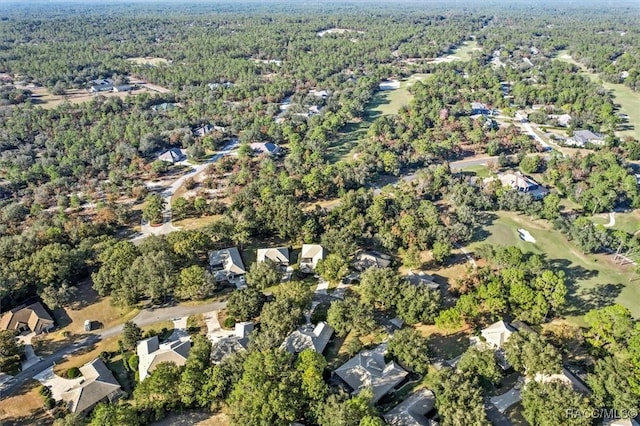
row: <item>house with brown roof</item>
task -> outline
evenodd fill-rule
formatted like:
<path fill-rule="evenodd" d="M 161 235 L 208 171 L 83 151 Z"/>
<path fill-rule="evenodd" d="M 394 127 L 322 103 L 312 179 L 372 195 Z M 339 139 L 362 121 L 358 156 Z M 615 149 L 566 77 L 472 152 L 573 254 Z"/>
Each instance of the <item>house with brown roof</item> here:
<path fill-rule="evenodd" d="M 96 359 L 86 364 L 79 369 L 84 379 L 73 388 L 65 392 L 61 396 L 63 401 L 67 402 L 67 407 L 71 413 L 81 414 L 85 414 L 94 408 L 99 402 L 106 401 L 113 403 L 123 395 L 120 385 L 114 377 L 112 373 L 100 359 Z"/>
<path fill-rule="evenodd" d="M 0 319 L 0 330 L 14 330 L 19 332 L 30 331 L 39 334 L 48 331 L 54 327 L 54 321 L 41 303 L 37 302 L 28 306 L 22 305 L 15 308 L 5 313 Z"/>
<path fill-rule="evenodd" d="M 160 344 L 158 337 L 156 336 L 140 341 L 137 346 L 137 354 L 139 358 L 139 378 L 141 382 L 151 373 L 155 370 L 159 364 L 166 362 L 171 362 L 179 366 L 185 365 L 191 347 L 191 343 L 188 338 Z"/>

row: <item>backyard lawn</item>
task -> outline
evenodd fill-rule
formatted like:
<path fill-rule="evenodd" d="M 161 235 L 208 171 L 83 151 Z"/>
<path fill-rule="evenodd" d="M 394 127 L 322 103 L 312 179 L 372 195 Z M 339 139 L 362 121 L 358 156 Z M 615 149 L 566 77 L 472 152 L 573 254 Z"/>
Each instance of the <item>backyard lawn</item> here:
<path fill-rule="evenodd" d="M 586 255 L 562 234 L 554 230 L 548 222 L 543 220 L 533 220 L 528 217 L 509 212 L 492 213 L 494 218 L 486 228 L 487 236 L 480 241 L 472 243 L 468 248 L 472 250 L 485 243 L 506 246 L 513 245 L 519 247 L 524 251 L 544 255 L 554 268 L 564 270 L 567 276 L 567 285 L 569 289 L 568 306 L 565 313 L 568 320 L 577 324 L 581 323 L 581 317 L 591 309 L 618 303 L 629 308 L 635 317 L 640 317 L 640 278 L 636 277 L 630 265 L 622 267 L 614 263 L 611 255 Z M 535 239 L 535 243 L 526 242 L 519 238 L 518 227 L 528 230 Z"/>

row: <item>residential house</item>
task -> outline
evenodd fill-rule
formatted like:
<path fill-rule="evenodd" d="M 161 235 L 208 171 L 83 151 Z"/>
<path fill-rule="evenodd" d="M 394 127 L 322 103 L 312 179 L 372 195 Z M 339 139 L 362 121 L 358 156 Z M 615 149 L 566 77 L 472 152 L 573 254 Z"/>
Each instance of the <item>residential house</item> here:
<path fill-rule="evenodd" d="M 229 248 L 216 251 L 212 251 L 208 253 L 210 267 L 216 281 L 220 282 L 224 281 L 233 282 L 246 274 L 246 270 L 239 251 L 236 247 Z"/>
<path fill-rule="evenodd" d="M 98 79 L 90 81 L 90 86 L 89 91 L 95 93 L 99 92 L 112 91 L 114 87 L 114 81 L 111 79 Z"/>
<path fill-rule="evenodd" d="M 441 286 L 435 282 L 434 277 L 430 275 L 423 272 L 417 272 L 410 271 L 407 275 L 403 277 L 405 281 L 413 285 L 418 286 L 425 286 L 431 290 L 438 290 Z"/>
<path fill-rule="evenodd" d="M 565 385 L 570 386 L 577 392 L 588 395 L 591 391 L 584 382 L 580 379 L 573 373 L 567 369 L 568 368 L 563 367 L 560 373 L 553 374 L 549 374 L 537 373 L 534 377 L 534 381 L 541 383 L 547 383 L 555 381 L 558 381 L 565 384 Z"/>
<path fill-rule="evenodd" d="M 323 90 L 311 89 L 309 92 L 310 95 L 320 98 L 325 99 L 329 96 L 329 94 L 327 90 Z"/>
<path fill-rule="evenodd" d="M 424 388 L 415 392 L 395 407 L 383 415 L 387 424 L 391 426 L 436 426 L 438 423 L 430 419 L 435 413 L 435 397 L 432 391 Z"/>
<path fill-rule="evenodd" d="M 640 423 L 634 419 L 631 419 L 628 418 L 624 419 L 612 419 L 608 421 L 605 420 L 603 424 L 605 426 L 640 426 Z"/>
<path fill-rule="evenodd" d="M 535 199 L 542 199 L 549 193 L 548 189 L 541 185 L 540 185 L 534 180 L 526 176 L 519 172 L 507 173 L 499 174 L 498 178 L 504 186 L 508 186 L 518 191 L 519 192 L 529 194 Z"/>
<path fill-rule="evenodd" d="M 481 335 L 485 341 L 481 341 L 474 337 L 471 338 L 472 344 L 491 349 L 495 351 L 496 358 L 500 366 L 506 371 L 510 366 L 506 359 L 506 356 L 503 349 L 503 345 L 507 342 L 510 336 L 518 330 L 504 321 L 501 320 L 481 330 Z"/>
<path fill-rule="evenodd" d="M 264 262 L 269 260 L 280 266 L 288 267 L 290 263 L 290 256 L 289 249 L 285 247 L 280 247 L 276 248 L 265 248 L 257 250 L 257 262 Z"/>
<path fill-rule="evenodd" d="M 94 408 L 99 402 L 106 401 L 113 403 L 124 394 L 119 383 L 101 359 L 97 358 L 79 368 L 84 379 L 73 388 L 61 394 L 62 400 L 66 402 L 68 410 L 72 413 L 82 415 L 86 414 Z"/>
<path fill-rule="evenodd" d="M 158 156 L 159 161 L 164 161 L 173 164 L 186 160 L 186 156 L 181 149 L 175 148 L 171 148 Z"/>
<path fill-rule="evenodd" d="M 282 148 L 278 145 L 272 142 L 258 142 L 254 143 L 251 143 L 250 146 L 253 151 L 258 154 L 264 154 L 272 156 L 277 156 L 283 154 Z"/>
<path fill-rule="evenodd" d="M 578 130 L 574 132 L 573 136 L 567 139 L 565 143 L 567 145 L 574 146 L 583 147 L 587 144 L 591 144 L 597 146 L 603 146 L 605 143 L 604 136 L 600 134 L 594 133 L 588 130 Z"/>
<path fill-rule="evenodd" d="M 354 268 L 361 272 L 371 267 L 382 268 L 388 267 L 391 263 L 391 257 L 387 255 L 374 251 L 365 251 L 358 253 L 353 263 Z"/>
<path fill-rule="evenodd" d="M 404 380 L 408 373 L 393 361 L 386 363 L 384 358 L 387 348 L 387 343 L 380 345 L 373 349 L 369 350 L 364 350 L 341 366 L 333 372 L 340 378 L 353 390 L 353 394 L 358 394 L 361 390 L 369 388 L 373 393 L 373 402 L 375 403 Z"/>
<path fill-rule="evenodd" d="M 254 324 L 251 322 L 240 322 L 235 324 L 235 330 L 233 335 L 221 338 L 213 343 L 211 351 L 211 361 L 217 364 L 221 362 L 226 358 L 232 354 L 246 350 L 249 343 L 249 335 L 254 331 Z"/>
<path fill-rule="evenodd" d="M 131 85 L 115 85 L 117 86 L 113 86 L 113 92 L 128 92 L 133 90 L 133 86 Z"/>
<path fill-rule="evenodd" d="M 479 102 L 472 102 L 471 105 L 471 115 L 481 114 L 482 115 L 489 115 L 491 112 L 491 110 L 487 108 L 488 107 L 484 104 Z"/>
<path fill-rule="evenodd" d="M 555 118 L 559 126 L 565 127 L 569 127 L 570 123 L 572 120 L 572 116 L 568 114 L 563 114 L 556 117 Z"/>
<path fill-rule="evenodd" d="M 234 86 L 234 83 L 229 82 L 226 82 L 222 83 L 209 83 L 208 86 L 211 90 L 214 90 L 220 88 L 229 88 Z"/>
<path fill-rule="evenodd" d="M 304 272 L 311 273 L 314 271 L 318 263 L 318 261 L 323 260 L 326 256 L 326 251 L 321 245 L 315 244 L 303 244 L 302 247 L 300 257 L 300 270 Z"/>
<path fill-rule="evenodd" d="M 137 354 L 139 358 L 139 378 L 142 382 L 160 363 L 167 362 L 171 362 L 179 366 L 185 365 L 191 346 L 191 342 L 187 339 L 176 340 L 161 344 L 157 336 L 155 336 L 138 342 L 137 349 Z"/>
<path fill-rule="evenodd" d="M 28 331 L 38 334 L 48 331 L 54 327 L 54 321 L 41 303 L 37 302 L 28 306 L 22 305 L 15 308 L 5 313 L 0 319 L 0 330 L 14 330 L 20 333 Z"/>
<path fill-rule="evenodd" d="M 157 105 L 153 105 L 151 108 L 152 111 L 157 112 L 164 112 L 171 111 L 176 109 L 177 104 L 164 102 L 164 103 L 159 104 Z"/>
<path fill-rule="evenodd" d="M 194 136 L 198 137 L 202 137 L 206 135 L 207 135 L 215 130 L 214 127 L 209 124 L 206 124 L 202 126 L 197 128 L 193 131 Z"/>
<path fill-rule="evenodd" d="M 284 349 L 291 353 L 298 353 L 307 349 L 311 349 L 319 353 L 323 352 L 330 339 L 334 332 L 333 328 L 329 326 L 326 322 L 321 321 L 314 327 L 311 323 L 300 327 L 288 336 L 282 344 L 280 349 Z"/>

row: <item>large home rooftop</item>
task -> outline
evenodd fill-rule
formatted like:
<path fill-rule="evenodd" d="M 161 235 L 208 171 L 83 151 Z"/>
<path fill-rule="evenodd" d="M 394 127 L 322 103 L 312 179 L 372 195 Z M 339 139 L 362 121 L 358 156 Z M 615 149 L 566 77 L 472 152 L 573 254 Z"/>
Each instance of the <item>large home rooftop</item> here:
<path fill-rule="evenodd" d="M 142 382 L 160 363 L 167 362 L 171 362 L 179 366 L 185 365 L 192 343 L 188 340 L 176 340 L 166 343 L 160 344 L 157 336 L 155 336 L 141 341 L 137 344 L 137 354 L 139 358 L 139 377 Z"/>
<path fill-rule="evenodd" d="M 431 426 L 437 424 L 425 416 L 435 409 L 435 397 L 432 391 L 423 388 L 411 394 L 411 395 L 383 416 L 388 425 L 393 426 Z"/>
<path fill-rule="evenodd" d="M 304 272 L 310 272 L 314 271 L 319 261 L 324 259 L 326 255 L 326 251 L 321 245 L 315 244 L 303 244 L 302 247 L 300 257 L 300 269 Z"/>
<path fill-rule="evenodd" d="M 308 324 L 300 327 L 288 336 L 282 344 L 281 348 L 286 350 L 291 353 L 298 353 L 307 349 L 311 349 L 319 353 L 323 352 L 331 337 L 334 331 L 326 322 L 323 321 L 318 323 L 315 327 L 311 324 Z"/>
<path fill-rule="evenodd" d="M 235 330 L 234 334 L 220 339 L 213 343 L 211 351 L 211 361 L 216 364 L 221 362 L 226 358 L 232 354 L 246 350 L 249 343 L 249 334 L 254 331 L 254 326 L 252 322 L 241 322 L 235 324 Z"/>
<path fill-rule="evenodd" d="M 79 368 L 84 380 L 68 391 L 61 395 L 63 401 L 67 401 L 67 406 L 70 412 L 74 413 L 83 414 L 92 409 L 98 403 L 105 400 L 113 402 L 119 398 L 122 394 L 120 385 L 114 377 L 112 373 L 101 360 L 98 358 Z"/>
<path fill-rule="evenodd" d="M 226 281 L 234 278 L 237 276 L 246 274 L 246 270 L 243 263 L 239 250 L 235 247 L 209 252 L 209 263 L 214 276 L 217 281 Z"/>
<path fill-rule="evenodd" d="M 185 154 L 178 148 L 172 148 L 159 155 L 158 159 L 162 161 L 168 162 L 173 164 L 182 161 L 186 159 Z"/>
<path fill-rule="evenodd" d="M 578 130 L 574 132 L 572 137 L 568 138 L 565 144 L 568 145 L 583 147 L 588 143 L 599 146 L 604 145 L 604 139 L 603 135 L 592 132 L 589 130 Z"/>
<path fill-rule="evenodd" d="M 403 277 L 407 282 L 413 285 L 419 286 L 421 285 L 425 286 L 431 290 L 438 290 L 440 286 L 439 284 L 435 282 L 434 277 L 430 275 L 423 272 L 416 272 L 410 271 L 407 275 Z"/>
<path fill-rule="evenodd" d="M 354 268 L 360 271 L 363 271 L 371 267 L 383 268 L 388 267 L 391 263 L 391 257 L 387 255 L 374 251 L 363 251 L 358 254 L 355 259 L 353 263 Z"/>
<path fill-rule="evenodd" d="M 276 248 L 265 248 L 257 250 L 257 262 L 265 262 L 266 260 L 270 260 L 277 264 L 284 265 L 288 266 L 290 262 L 290 258 L 289 249 L 285 247 L 280 247 Z"/>
<path fill-rule="evenodd" d="M 0 330 L 14 330 L 20 332 L 29 330 L 37 334 L 51 329 L 54 325 L 53 320 L 49 314 L 39 302 L 27 306 L 21 305 L 5 313 L 0 319 Z"/>
<path fill-rule="evenodd" d="M 516 329 L 507 323 L 501 320 L 481 330 L 481 333 L 485 340 L 488 345 L 493 348 L 501 348 L 503 344 L 507 342 L 509 338 L 516 330 Z"/>
<path fill-rule="evenodd" d="M 400 383 L 404 380 L 408 373 L 394 362 L 385 363 L 384 356 L 387 346 L 386 344 L 382 344 L 371 350 L 366 350 L 361 352 L 334 371 L 337 375 L 353 389 L 354 395 L 365 389 L 370 388 L 373 393 L 373 402 L 376 402 Z"/>
<path fill-rule="evenodd" d="M 498 176 L 502 185 L 511 187 L 519 192 L 529 194 L 535 199 L 540 199 L 547 195 L 549 192 L 544 186 L 540 185 L 534 180 L 518 172 L 513 173 L 503 173 Z"/>

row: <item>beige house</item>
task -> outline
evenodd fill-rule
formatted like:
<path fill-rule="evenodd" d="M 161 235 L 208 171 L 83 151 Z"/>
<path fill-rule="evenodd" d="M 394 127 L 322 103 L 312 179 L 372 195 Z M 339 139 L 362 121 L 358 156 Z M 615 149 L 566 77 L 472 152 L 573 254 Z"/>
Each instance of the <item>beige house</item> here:
<path fill-rule="evenodd" d="M 0 330 L 14 330 L 19 332 L 23 332 L 28 330 L 37 334 L 50 330 L 54 325 L 54 321 L 42 305 L 38 302 L 28 306 L 22 305 L 15 308 L 5 313 L 0 319 Z"/>
<path fill-rule="evenodd" d="M 71 413 L 81 414 L 85 414 L 92 409 L 100 402 L 105 401 L 113 403 L 123 395 L 120 385 L 114 377 L 112 373 L 101 360 L 98 358 L 79 368 L 83 378 L 82 382 L 61 395 L 63 401 L 67 402 L 67 407 Z"/>
<path fill-rule="evenodd" d="M 311 349 L 319 353 L 323 352 L 334 332 L 333 328 L 329 326 L 326 322 L 321 321 L 314 327 L 311 323 L 300 327 L 286 338 L 281 347 L 291 353 L 298 353 L 307 349 Z"/>
<path fill-rule="evenodd" d="M 247 273 L 239 251 L 235 246 L 230 248 L 214 251 L 208 253 L 210 267 L 216 281 L 227 281 L 231 282 Z"/>
<path fill-rule="evenodd" d="M 278 265 L 285 266 L 289 266 L 290 262 L 290 256 L 289 249 L 285 247 L 280 247 L 276 248 L 265 248 L 257 250 L 257 262 L 264 262 L 268 259 Z"/>
<path fill-rule="evenodd" d="M 179 366 L 185 365 L 191 347 L 191 343 L 188 339 L 178 340 L 160 344 L 157 336 L 155 336 L 138 342 L 137 349 L 137 354 L 139 358 L 139 380 L 142 381 L 147 378 L 150 373 L 154 371 L 159 364 L 165 362 L 171 362 Z"/>
<path fill-rule="evenodd" d="M 302 247 L 300 257 L 300 270 L 304 272 L 311 273 L 314 271 L 318 263 L 318 261 L 323 260 L 326 256 L 326 251 L 321 245 L 315 244 L 303 244 Z"/>

